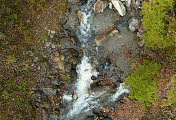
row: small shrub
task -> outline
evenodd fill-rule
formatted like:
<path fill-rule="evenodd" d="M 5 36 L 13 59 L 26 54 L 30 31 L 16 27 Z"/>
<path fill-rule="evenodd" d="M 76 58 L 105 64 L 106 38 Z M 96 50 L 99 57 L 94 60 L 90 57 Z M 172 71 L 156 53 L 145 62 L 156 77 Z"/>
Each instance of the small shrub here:
<path fill-rule="evenodd" d="M 160 69 L 160 65 L 152 61 L 144 60 L 143 63 L 143 65 L 138 65 L 138 68 L 135 70 L 134 70 L 132 74 L 125 79 L 125 84 L 130 86 L 129 91 L 130 92 L 129 97 L 132 99 L 138 99 L 139 101 L 140 102 L 144 104 L 144 106 L 151 106 L 151 104 L 155 105 L 155 101 L 156 97 L 154 94 L 155 93 L 157 88 L 156 87 L 157 77 L 156 79 L 155 74 L 157 74 L 159 69 Z"/>

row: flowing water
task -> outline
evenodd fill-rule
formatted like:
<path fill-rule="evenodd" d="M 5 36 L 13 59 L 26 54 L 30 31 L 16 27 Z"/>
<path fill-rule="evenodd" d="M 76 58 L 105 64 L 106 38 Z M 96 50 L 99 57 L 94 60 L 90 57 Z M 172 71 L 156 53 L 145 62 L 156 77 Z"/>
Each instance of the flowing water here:
<path fill-rule="evenodd" d="M 95 75 L 96 77 L 97 73 L 93 73 L 91 72 L 92 68 L 91 64 L 89 62 L 89 57 L 88 57 L 85 55 L 84 55 L 81 62 L 82 63 L 77 66 L 77 71 L 78 75 L 77 82 L 75 85 L 76 89 L 76 93 L 78 97 L 78 98 L 73 104 L 73 109 L 71 109 L 67 115 L 67 118 L 71 118 L 73 116 L 78 114 L 88 106 L 89 106 L 89 101 L 93 100 L 89 98 L 89 93 L 88 89 L 90 88 L 90 84 L 92 83 L 91 76 L 94 75 Z M 82 15 L 82 20 L 80 24 L 80 30 L 77 36 L 78 36 L 79 40 L 85 45 L 85 50 L 87 47 L 87 45 L 89 41 L 91 38 L 91 31 L 90 27 L 91 21 L 91 14 L 93 9 L 93 5 L 95 0 L 89 0 L 87 4 L 86 5 L 82 7 L 81 11 Z"/>
<path fill-rule="evenodd" d="M 98 104 L 97 101 L 92 98 L 89 93 L 90 84 L 92 83 L 91 77 L 92 75 L 97 76 L 98 73 L 92 73 L 92 67 L 90 63 L 89 57 L 88 57 L 85 52 L 84 55 L 81 61 L 81 64 L 77 65 L 77 70 L 78 76 L 76 84 L 75 83 L 76 92 L 78 99 L 73 102 L 72 109 L 71 108 L 65 118 L 66 119 L 72 119 L 74 116 L 87 111 L 91 109 L 96 105 L 94 104 Z M 86 52 L 87 46 L 88 48 L 88 43 L 91 39 L 91 17 L 93 10 L 93 6 L 95 2 L 95 0 L 88 0 L 87 4 L 81 8 L 82 18 L 82 20 L 80 24 L 79 32 L 77 35 L 79 39 L 84 46 Z M 128 90 L 123 88 L 122 84 L 121 84 L 117 91 L 112 97 L 113 100 L 115 101 L 120 95 L 124 93 L 128 93 Z M 72 100 L 71 96 L 67 95 L 63 96 L 63 99 L 68 101 L 72 101 Z M 96 47 L 96 51 L 98 52 L 98 50 Z"/>

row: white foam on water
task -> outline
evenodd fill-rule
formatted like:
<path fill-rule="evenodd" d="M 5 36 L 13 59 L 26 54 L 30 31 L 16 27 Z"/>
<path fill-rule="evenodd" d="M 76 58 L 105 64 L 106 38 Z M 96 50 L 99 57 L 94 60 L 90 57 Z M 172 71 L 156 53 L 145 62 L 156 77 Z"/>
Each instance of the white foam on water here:
<path fill-rule="evenodd" d="M 66 115 L 70 117 L 78 114 L 85 108 L 88 106 L 89 106 L 89 101 L 93 100 L 91 99 L 89 99 L 89 94 L 88 90 L 90 87 L 91 82 L 92 84 L 91 76 L 94 74 L 90 71 L 92 71 L 92 67 L 90 63 L 89 62 L 89 58 L 85 56 L 82 59 L 81 65 L 80 63 L 77 67 L 77 71 L 78 75 L 77 82 L 75 85 L 76 89 L 76 92 L 78 96 L 78 98 L 73 104 L 73 109 L 71 109 L 69 113 Z M 97 74 L 98 73 L 94 73 L 95 77 Z"/>
<path fill-rule="evenodd" d="M 124 87 L 124 83 L 121 83 L 119 87 L 117 89 L 116 93 L 112 96 L 111 100 L 114 101 L 118 99 L 121 95 L 125 93 L 128 94 L 129 94 L 129 90 L 128 89 Z"/>
<path fill-rule="evenodd" d="M 63 95 L 63 99 L 65 102 L 65 100 L 70 102 L 71 100 L 72 102 L 72 95 Z"/>
<path fill-rule="evenodd" d="M 90 63 L 89 64 L 89 59 L 88 57 L 84 55 L 82 59 L 81 64 L 77 65 L 77 70 L 78 76 L 77 81 L 75 85 L 76 89 L 76 93 L 78 97 L 78 99 L 73 103 L 73 107 L 69 112 L 67 115 L 67 118 L 69 118 L 73 116 L 78 114 L 83 111 L 84 108 L 88 107 L 91 100 L 92 99 L 87 99 L 89 98 L 89 94 L 88 90 L 90 87 L 91 82 L 92 84 L 91 76 L 94 74 L 90 71 L 92 71 L 92 67 Z M 88 0 L 87 5 L 84 6 L 81 11 L 82 16 L 82 20 L 80 24 L 80 33 L 78 35 L 79 40 L 84 43 L 87 43 L 91 37 L 90 27 L 91 17 L 91 13 L 93 9 L 93 1 L 95 0 Z M 98 73 L 94 73 L 95 75 Z"/>

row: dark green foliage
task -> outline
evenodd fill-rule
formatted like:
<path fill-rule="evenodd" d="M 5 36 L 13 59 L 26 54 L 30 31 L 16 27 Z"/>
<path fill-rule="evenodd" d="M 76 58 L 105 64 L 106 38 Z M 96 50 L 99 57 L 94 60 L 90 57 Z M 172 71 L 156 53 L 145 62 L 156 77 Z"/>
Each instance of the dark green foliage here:
<path fill-rule="evenodd" d="M 125 84 L 130 86 L 129 90 L 130 92 L 129 97 L 132 99 L 137 99 L 140 101 L 138 102 L 144 103 L 145 106 L 150 106 L 151 104 L 155 105 L 155 101 L 156 97 L 154 94 L 155 93 L 157 89 L 156 87 L 157 77 L 156 79 L 155 74 L 157 74 L 159 69 L 160 69 L 160 65 L 152 61 L 144 60 L 143 63 L 143 65 L 139 65 L 137 69 L 129 76 L 125 79 Z"/>

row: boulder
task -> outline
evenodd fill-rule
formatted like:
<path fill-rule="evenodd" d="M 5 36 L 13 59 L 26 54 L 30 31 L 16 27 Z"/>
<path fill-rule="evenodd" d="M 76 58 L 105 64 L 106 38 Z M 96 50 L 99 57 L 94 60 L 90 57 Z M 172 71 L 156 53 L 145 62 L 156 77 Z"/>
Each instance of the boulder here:
<path fill-rule="evenodd" d="M 112 0 L 112 3 L 122 17 L 123 16 L 126 14 L 126 9 L 122 2 L 118 0 Z"/>
<path fill-rule="evenodd" d="M 103 12 L 108 5 L 108 3 L 100 0 L 96 0 L 98 1 L 94 4 L 94 9 L 95 13 L 99 13 Z"/>
<path fill-rule="evenodd" d="M 131 30 L 133 32 L 137 30 L 138 28 L 139 30 L 140 24 L 140 23 L 138 19 L 132 18 L 129 20 L 129 28 L 128 26 L 129 30 Z"/>

